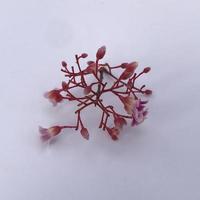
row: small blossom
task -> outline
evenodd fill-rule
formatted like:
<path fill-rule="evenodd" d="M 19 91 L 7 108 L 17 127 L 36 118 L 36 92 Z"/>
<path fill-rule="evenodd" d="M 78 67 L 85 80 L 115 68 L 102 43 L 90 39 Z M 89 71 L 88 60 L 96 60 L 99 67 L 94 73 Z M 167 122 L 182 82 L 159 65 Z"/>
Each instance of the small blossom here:
<path fill-rule="evenodd" d="M 132 121 L 132 126 L 138 125 L 138 124 L 142 123 L 145 119 L 148 113 L 147 109 L 145 109 L 145 103 L 146 105 L 147 101 L 142 101 L 139 99 L 140 100 L 136 100 L 133 108 Z"/>
<path fill-rule="evenodd" d="M 125 80 L 131 77 L 133 74 L 138 65 L 138 63 L 137 62 L 133 62 L 128 64 L 127 64 L 123 73 L 121 74 L 120 79 Z"/>
<path fill-rule="evenodd" d="M 54 126 L 52 127 L 51 127 L 47 129 L 48 128 L 39 127 L 39 133 L 40 131 L 42 141 L 47 141 L 51 139 L 60 133 L 62 129 L 60 126 Z"/>
<path fill-rule="evenodd" d="M 99 48 L 96 54 L 96 58 L 99 60 L 103 58 L 106 52 L 106 47 L 105 46 L 101 46 L 103 47 Z"/>
<path fill-rule="evenodd" d="M 107 128 L 109 127 L 105 128 L 107 129 L 109 135 L 111 136 L 112 140 L 118 140 L 118 136 L 120 132 L 119 133 L 119 129 L 115 127 L 111 128 Z"/>
<path fill-rule="evenodd" d="M 128 114 L 132 114 L 133 107 L 135 102 L 135 98 L 132 96 L 125 96 L 127 97 L 120 96 L 120 99 L 124 105 L 124 109 L 126 110 Z"/>
<path fill-rule="evenodd" d="M 44 97 L 48 99 L 49 99 L 50 102 L 53 103 L 54 106 L 58 103 L 62 101 L 63 99 L 62 95 L 60 94 L 60 90 L 55 89 L 53 90 L 52 90 L 44 94 Z"/>
<path fill-rule="evenodd" d="M 124 128 L 122 127 L 127 124 L 126 120 L 122 117 L 115 117 L 114 119 L 114 123 L 116 128 L 120 129 Z"/>
<path fill-rule="evenodd" d="M 81 132 L 81 134 L 83 137 L 84 138 L 87 140 L 89 140 L 89 134 L 88 130 L 84 127 L 83 127 L 80 132 Z"/>

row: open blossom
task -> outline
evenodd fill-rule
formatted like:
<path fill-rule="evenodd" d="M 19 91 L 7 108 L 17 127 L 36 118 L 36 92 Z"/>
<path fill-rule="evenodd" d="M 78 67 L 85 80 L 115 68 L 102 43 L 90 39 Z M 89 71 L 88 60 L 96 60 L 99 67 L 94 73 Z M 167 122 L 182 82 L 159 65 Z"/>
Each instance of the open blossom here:
<path fill-rule="evenodd" d="M 148 113 L 147 109 L 145 109 L 145 103 L 146 105 L 147 101 L 142 101 L 139 99 L 137 100 L 136 100 L 133 108 L 132 119 L 132 126 L 138 125 L 138 124 L 142 123 L 145 119 Z"/>
<path fill-rule="evenodd" d="M 52 127 L 51 127 L 47 129 L 48 128 L 39 127 L 39 133 L 40 131 L 42 141 L 47 141 L 51 139 L 60 133 L 62 129 L 60 126 L 54 126 Z"/>
<path fill-rule="evenodd" d="M 125 96 L 127 97 L 120 96 L 120 99 L 124 105 L 124 109 L 126 110 L 128 114 L 132 114 L 133 110 L 133 107 L 135 103 L 135 98 L 132 96 Z"/>
<path fill-rule="evenodd" d="M 55 106 L 55 105 L 63 100 L 63 98 L 61 94 L 60 95 L 60 90 L 55 89 L 53 90 L 52 90 L 48 92 L 47 91 L 44 95 L 46 99 L 47 97 L 51 103 Z"/>
<path fill-rule="evenodd" d="M 109 128 L 107 127 L 108 134 L 111 136 L 112 140 L 118 140 L 119 130 L 119 129 L 115 127 L 111 128 Z"/>
<path fill-rule="evenodd" d="M 122 127 L 127 124 L 126 120 L 122 117 L 115 117 L 114 119 L 114 123 L 116 128 L 120 129 L 124 128 Z"/>

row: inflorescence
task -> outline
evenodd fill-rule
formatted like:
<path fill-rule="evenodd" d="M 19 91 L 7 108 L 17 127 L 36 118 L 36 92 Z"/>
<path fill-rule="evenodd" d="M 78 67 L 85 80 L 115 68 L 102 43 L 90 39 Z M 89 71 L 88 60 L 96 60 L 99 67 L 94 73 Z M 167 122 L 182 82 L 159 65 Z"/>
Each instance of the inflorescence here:
<path fill-rule="evenodd" d="M 89 106 L 94 106 L 99 108 L 102 112 L 99 128 L 108 133 L 113 140 L 117 140 L 122 129 L 127 124 L 127 120 L 132 120 L 132 126 L 135 126 L 143 122 L 149 112 L 146 108 L 147 101 L 141 100 L 141 95 L 151 95 L 152 91 L 148 89 L 147 90 L 145 84 L 139 88 L 135 86 L 135 83 L 138 78 L 144 74 L 148 73 L 151 69 L 150 67 L 146 67 L 139 73 L 134 72 L 138 66 L 138 62 L 123 63 L 117 66 L 112 67 L 107 63 L 100 62 L 105 55 L 107 47 L 103 46 L 97 50 L 95 61 L 88 61 L 86 68 L 82 70 L 80 64 L 80 60 L 89 57 L 86 53 L 80 55 L 75 55 L 76 62 L 78 69 L 77 73 L 73 67 L 69 67 L 67 63 L 63 61 L 61 70 L 67 78 L 66 82 L 63 81 L 60 89 L 54 89 L 48 92 L 43 95 L 55 106 L 65 100 L 70 101 L 76 101 L 78 107 L 75 113 L 77 116 L 77 122 L 73 125 L 53 126 L 49 128 L 38 127 L 43 141 L 49 141 L 57 135 L 61 133 L 63 129 L 71 129 L 80 130 L 81 135 L 88 140 L 89 138 L 89 133 L 83 122 L 81 112 Z M 107 93 L 116 96 L 121 102 L 126 114 L 118 113 L 113 105 L 106 105 L 103 101 L 103 94 Z M 83 95 L 79 98 L 73 94 L 73 90 L 77 88 L 83 91 Z M 108 87 L 108 83 L 104 81 L 104 74 L 110 76 L 113 82 Z M 94 77 L 94 82 L 90 83 L 89 84 L 85 77 L 90 75 Z M 113 70 L 123 70 L 120 76 L 118 77 L 113 74 Z M 109 119 L 113 121 L 113 126 L 111 128 L 108 124 Z"/>

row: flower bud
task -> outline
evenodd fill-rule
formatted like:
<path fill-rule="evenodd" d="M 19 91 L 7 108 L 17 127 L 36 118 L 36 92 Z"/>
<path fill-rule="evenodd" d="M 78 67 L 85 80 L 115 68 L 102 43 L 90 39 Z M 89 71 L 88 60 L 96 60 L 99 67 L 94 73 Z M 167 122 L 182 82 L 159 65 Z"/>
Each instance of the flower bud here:
<path fill-rule="evenodd" d="M 42 141 L 47 141 L 51 139 L 60 133 L 62 129 L 60 126 L 54 126 L 52 127 L 51 127 L 47 129 L 48 128 L 39 127 L 39 133 L 40 131 Z"/>
<path fill-rule="evenodd" d="M 125 80 L 131 77 L 133 74 L 138 65 L 138 63 L 137 62 L 133 62 L 128 64 L 127 64 L 125 69 L 123 73 L 121 75 L 121 79 L 124 80 Z"/>
<path fill-rule="evenodd" d="M 91 86 L 88 86 L 84 88 L 84 94 L 87 95 L 91 92 Z"/>
<path fill-rule="evenodd" d="M 85 53 L 84 53 L 80 56 L 83 58 L 85 58 L 89 55 Z"/>
<path fill-rule="evenodd" d="M 148 89 L 143 92 L 147 95 L 151 95 L 152 94 L 152 90 L 150 90 Z"/>
<path fill-rule="evenodd" d="M 116 128 L 120 129 L 124 128 L 122 127 L 127 124 L 126 120 L 122 117 L 115 117 L 114 119 L 114 123 Z"/>
<path fill-rule="evenodd" d="M 65 91 L 67 91 L 68 88 L 68 84 L 67 83 L 63 81 L 62 84 L 62 89 Z"/>
<path fill-rule="evenodd" d="M 65 67 L 67 66 L 67 63 L 64 61 L 62 61 L 62 66 Z"/>
<path fill-rule="evenodd" d="M 152 69 L 149 67 L 145 67 L 147 68 L 144 68 L 143 72 L 146 73 L 147 73 Z"/>
<path fill-rule="evenodd" d="M 83 137 L 84 138 L 87 140 L 89 140 L 89 134 L 88 130 L 84 127 L 83 127 L 80 132 L 81 132 L 81 134 Z"/>
<path fill-rule="evenodd" d="M 101 46 L 103 47 L 99 48 L 96 54 L 96 58 L 99 60 L 103 58 L 106 52 L 106 47 L 105 46 Z"/>

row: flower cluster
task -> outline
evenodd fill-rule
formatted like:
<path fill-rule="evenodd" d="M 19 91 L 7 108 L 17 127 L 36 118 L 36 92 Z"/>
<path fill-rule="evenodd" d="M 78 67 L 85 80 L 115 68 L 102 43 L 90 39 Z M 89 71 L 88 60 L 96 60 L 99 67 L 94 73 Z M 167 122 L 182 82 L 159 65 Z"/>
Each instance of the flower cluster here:
<path fill-rule="evenodd" d="M 144 85 L 140 87 L 136 87 L 135 82 L 142 75 L 148 73 L 151 69 L 150 67 L 146 67 L 139 73 L 135 73 L 138 66 L 137 62 L 122 63 L 122 64 L 115 66 L 111 66 L 107 63 L 100 62 L 105 55 L 107 47 L 103 46 L 97 50 L 95 61 L 88 61 L 87 66 L 83 69 L 81 69 L 80 60 L 89 57 L 85 52 L 80 55 L 75 55 L 75 57 L 78 71 L 73 67 L 68 66 L 67 62 L 62 61 L 62 67 L 61 71 L 64 73 L 67 80 L 62 82 L 60 89 L 54 89 L 45 93 L 45 97 L 55 106 L 65 100 L 70 101 L 76 101 L 78 107 L 75 113 L 77 116 L 77 122 L 73 125 L 55 126 L 48 128 L 39 127 L 42 141 L 48 141 L 61 133 L 63 129 L 71 128 L 72 129 L 79 130 L 82 137 L 88 140 L 89 138 L 89 133 L 83 124 L 81 112 L 89 106 L 94 106 L 99 108 L 102 112 L 101 120 L 99 124 L 99 128 L 106 132 L 113 140 L 117 140 L 123 127 L 127 124 L 127 120 L 132 120 L 132 126 L 138 125 L 144 121 L 148 113 L 146 107 L 147 101 L 144 101 L 140 98 L 144 95 L 148 96 L 153 92 Z M 103 101 L 103 94 L 108 93 L 118 98 L 126 113 L 118 113 L 112 105 L 105 105 Z M 109 75 L 113 81 L 110 87 L 104 80 L 104 74 Z M 82 90 L 82 96 L 78 97 L 72 93 L 75 88 Z M 90 75 L 93 76 L 94 81 L 91 83 L 86 82 L 86 76 Z M 118 77 L 113 74 L 113 70 L 120 70 L 121 69 L 122 71 L 119 77 Z M 107 124 L 110 119 L 114 125 L 111 127 Z"/>

